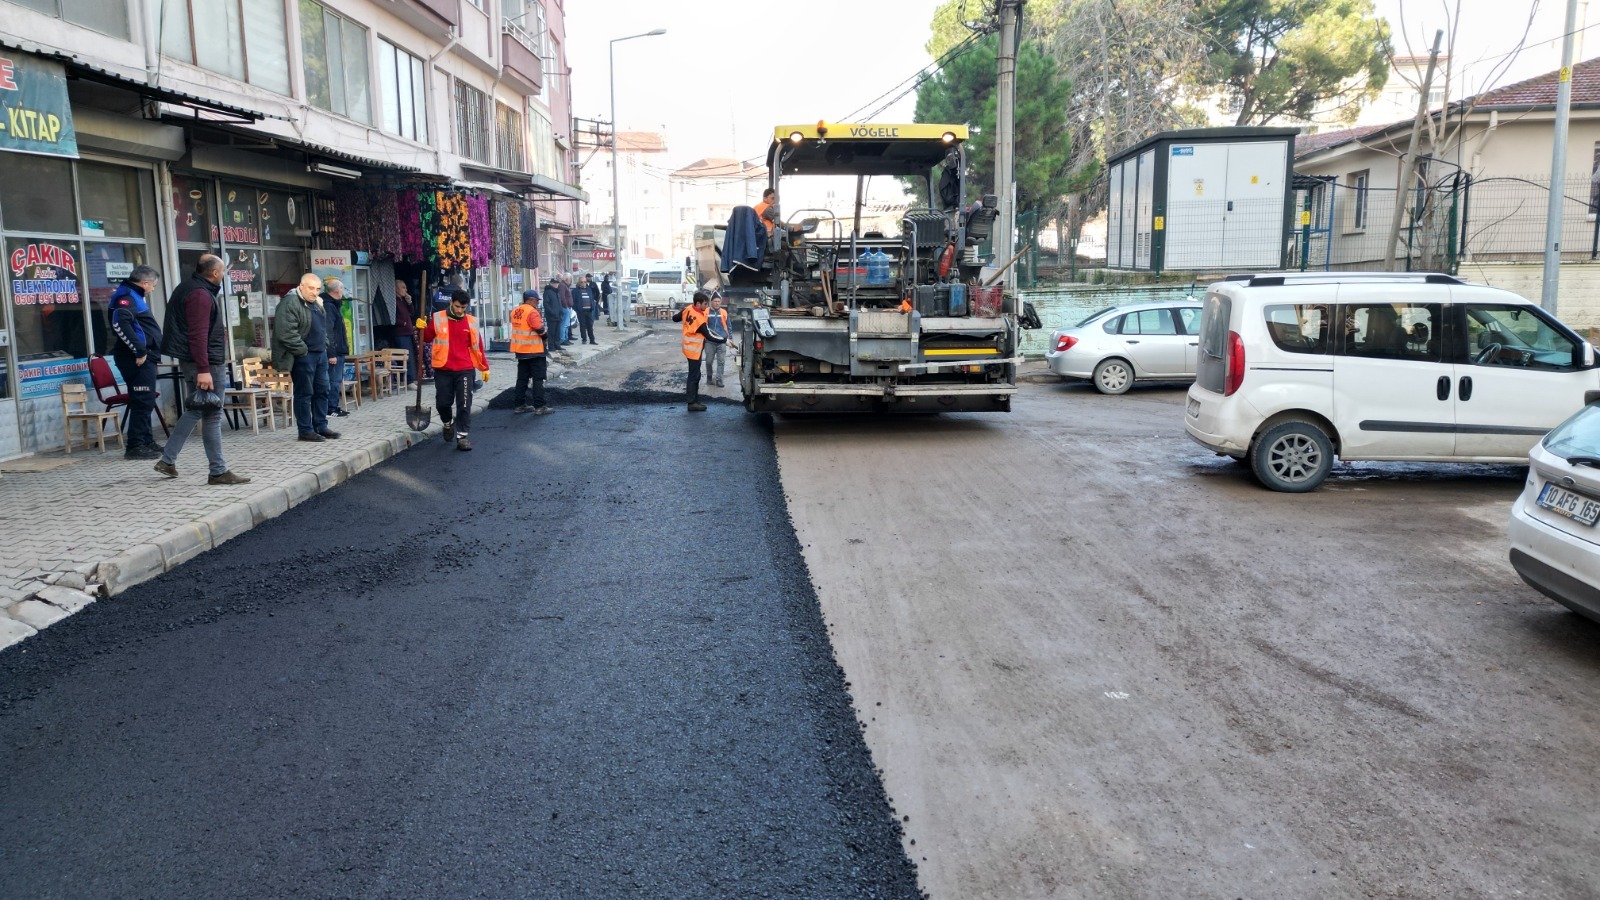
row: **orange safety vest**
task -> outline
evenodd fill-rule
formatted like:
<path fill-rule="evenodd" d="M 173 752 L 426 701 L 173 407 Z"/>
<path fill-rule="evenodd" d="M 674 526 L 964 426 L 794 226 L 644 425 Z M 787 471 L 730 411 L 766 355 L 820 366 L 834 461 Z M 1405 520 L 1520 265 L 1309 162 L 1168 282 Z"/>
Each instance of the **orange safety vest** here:
<path fill-rule="evenodd" d="M 772 204 L 766 201 L 762 201 L 755 206 L 754 209 L 759 221 L 764 225 L 769 234 L 774 230 L 774 223 L 764 218 L 763 214 Z"/>
<path fill-rule="evenodd" d="M 432 320 L 435 336 L 432 346 L 432 366 L 436 369 L 441 369 L 448 364 L 450 343 L 449 320 L 447 311 L 441 310 L 433 315 Z M 489 367 L 483 351 L 475 317 L 469 314 L 465 318 L 469 332 L 469 346 L 470 354 L 476 368 L 480 371 L 488 371 Z"/>
<path fill-rule="evenodd" d="M 682 334 L 682 350 L 687 359 L 698 360 L 702 357 L 705 339 L 703 335 L 696 333 L 701 326 L 709 320 L 709 316 L 691 304 L 683 313 Z"/>
<path fill-rule="evenodd" d="M 523 303 L 514 308 L 510 315 L 512 330 L 510 349 L 513 354 L 544 354 L 544 343 L 540 333 L 544 328 L 542 317 L 537 307 Z"/>

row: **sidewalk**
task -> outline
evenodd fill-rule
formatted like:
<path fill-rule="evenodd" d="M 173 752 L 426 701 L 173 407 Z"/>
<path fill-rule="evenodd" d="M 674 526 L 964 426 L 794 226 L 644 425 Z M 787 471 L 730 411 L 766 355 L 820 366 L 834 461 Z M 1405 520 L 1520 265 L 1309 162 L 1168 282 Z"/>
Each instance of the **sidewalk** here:
<path fill-rule="evenodd" d="M 407 428 L 404 410 L 416 401 L 414 390 L 376 401 L 364 397 L 361 407 L 329 423 L 342 439 L 320 443 L 298 442 L 293 427 L 259 433 L 224 426 L 224 454 L 232 470 L 253 479 L 249 485 L 207 486 L 205 459 L 198 435 L 192 436 L 177 463 L 181 477 L 169 480 L 155 472 L 151 461 L 124 459 L 119 449 L 48 453 L 0 464 L 0 621 L 0 650 L 95 602 L 163 573 L 411 447 L 442 432 L 436 409 L 426 433 Z M 598 345 L 569 347 L 550 361 L 549 381 L 646 336 L 649 330 L 637 325 L 623 332 L 597 328 Z M 491 354 L 492 381 L 478 393 L 473 411 L 483 410 L 493 397 L 514 384 L 515 366 L 510 354 Z M 424 406 L 433 407 L 433 389 L 424 385 Z"/>

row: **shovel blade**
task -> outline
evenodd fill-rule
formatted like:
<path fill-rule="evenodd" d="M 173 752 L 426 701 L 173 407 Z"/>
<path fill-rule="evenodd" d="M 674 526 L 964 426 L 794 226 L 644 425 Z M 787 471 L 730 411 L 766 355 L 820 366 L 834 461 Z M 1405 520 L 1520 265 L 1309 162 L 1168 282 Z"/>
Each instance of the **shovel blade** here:
<path fill-rule="evenodd" d="M 424 407 L 408 407 L 406 411 L 406 420 L 409 428 L 414 431 L 422 431 L 427 429 L 431 421 L 431 409 Z"/>

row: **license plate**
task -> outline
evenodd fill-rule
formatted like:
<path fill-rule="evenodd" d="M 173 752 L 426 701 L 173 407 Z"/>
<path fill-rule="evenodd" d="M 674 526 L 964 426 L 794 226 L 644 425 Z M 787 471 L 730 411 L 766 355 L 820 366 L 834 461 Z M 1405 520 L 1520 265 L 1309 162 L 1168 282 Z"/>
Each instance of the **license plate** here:
<path fill-rule="evenodd" d="M 1187 402 L 1187 414 L 1191 417 L 1199 417 L 1201 404 L 1197 399 L 1191 398 Z"/>
<path fill-rule="evenodd" d="M 1600 517 L 1600 503 L 1551 483 L 1546 483 L 1537 499 L 1538 505 L 1591 527 Z"/>

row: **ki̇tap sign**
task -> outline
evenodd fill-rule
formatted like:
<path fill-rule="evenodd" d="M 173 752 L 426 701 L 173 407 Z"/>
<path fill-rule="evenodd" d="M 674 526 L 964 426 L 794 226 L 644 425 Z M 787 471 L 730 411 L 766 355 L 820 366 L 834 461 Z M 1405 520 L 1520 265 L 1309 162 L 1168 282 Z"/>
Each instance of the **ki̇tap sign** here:
<path fill-rule="evenodd" d="M 22 54 L 0 57 L 0 150 L 77 158 L 78 154 L 64 67 L 60 63 Z"/>

